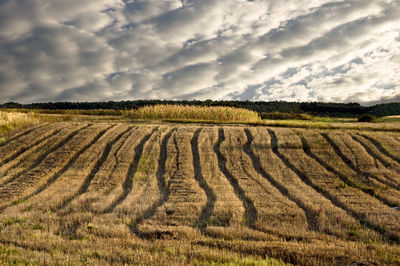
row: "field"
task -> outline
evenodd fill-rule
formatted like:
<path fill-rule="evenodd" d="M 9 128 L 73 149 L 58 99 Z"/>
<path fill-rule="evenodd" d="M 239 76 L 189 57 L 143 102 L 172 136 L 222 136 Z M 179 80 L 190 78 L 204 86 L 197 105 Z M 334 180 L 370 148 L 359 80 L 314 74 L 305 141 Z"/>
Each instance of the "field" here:
<path fill-rule="evenodd" d="M 286 124 L 282 127 L 239 125 L 227 125 L 160 123 L 136 123 L 124 121 L 85 120 L 64 122 L 39 122 L 27 128 L 14 131 L 0 145 L 0 260 L 6 264 L 171 264 L 239 264 L 246 265 L 293 264 L 400 264 L 400 132 L 376 125 L 360 128 L 354 123 L 335 129 L 329 129 Z"/>

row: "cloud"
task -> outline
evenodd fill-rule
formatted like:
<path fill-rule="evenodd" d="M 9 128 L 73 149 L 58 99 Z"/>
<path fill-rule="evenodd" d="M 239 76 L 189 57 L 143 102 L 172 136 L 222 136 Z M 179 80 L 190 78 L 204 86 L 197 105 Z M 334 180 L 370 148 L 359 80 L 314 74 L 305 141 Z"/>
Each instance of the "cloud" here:
<path fill-rule="evenodd" d="M 400 18 L 400 0 L 289 0 L 284 2 L 276 0 L 219 0 L 167 0 L 163 1 L 147 0 L 28 0 L 5 0 L 0 3 L 0 102 L 15 101 L 22 102 L 83 100 L 90 101 L 162 98 L 167 99 L 217 99 L 360 102 L 366 104 L 384 102 L 398 99 L 400 92 Z"/>

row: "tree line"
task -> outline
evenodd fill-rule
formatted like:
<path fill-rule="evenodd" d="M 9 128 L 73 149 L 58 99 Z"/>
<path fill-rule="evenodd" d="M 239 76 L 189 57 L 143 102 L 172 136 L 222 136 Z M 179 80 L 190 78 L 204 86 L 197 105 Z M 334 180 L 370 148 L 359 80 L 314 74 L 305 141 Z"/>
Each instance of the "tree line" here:
<path fill-rule="evenodd" d="M 53 102 L 41 103 L 23 104 L 11 102 L 0 104 L 0 108 L 31 109 L 60 110 L 93 110 L 98 109 L 111 110 L 122 110 L 137 109 L 141 107 L 162 104 L 175 104 L 186 105 L 209 106 L 225 106 L 245 108 L 261 113 L 268 112 L 297 113 L 303 113 L 315 116 L 346 117 L 358 117 L 364 114 L 371 114 L 379 117 L 391 115 L 400 115 L 400 103 L 391 103 L 379 104 L 371 106 L 363 106 L 358 103 L 335 103 L 313 102 L 299 102 L 271 101 L 267 102 L 263 101 L 222 101 L 206 100 L 202 101 L 198 100 L 182 100 L 178 101 L 166 100 L 137 100 L 133 101 L 118 101 L 96 102 Z"/>

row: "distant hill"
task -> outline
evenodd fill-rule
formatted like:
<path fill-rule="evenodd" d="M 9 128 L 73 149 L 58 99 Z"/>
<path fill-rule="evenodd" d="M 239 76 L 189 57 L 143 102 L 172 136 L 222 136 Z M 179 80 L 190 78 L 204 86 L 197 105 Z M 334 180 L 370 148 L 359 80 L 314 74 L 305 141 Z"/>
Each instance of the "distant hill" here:
<path fill-rule="evenodd" d="M 393 115 L 400 115 L 400 103 L 391 103 L 379 104 L 372 106 L 366 107 L 356 103 L 334 103 L 312 102 L 296 102 L 274 101 L 269 102 L 259 101 L 216 101 L 210 100 L 200 101 L 196 100 L 188 101 L 152 100 L 137 100 L 135 101 L 119 101 L 97 102 L 54 102 L 42 103 L 22 104 L 11 102 L 0 105 L 0 108 L 14 108 L 62 110 L 69 109 L 87 110 L 100 109 L 115 109 L 119 110 L 130 109 L 136 109 L 147 105 L 166 104 L 198 105 L 203 106 L 229 106 L 246 108 L 260 113 L 265 112 L 305 113 L 317 116 L 346 117 L 358 117 L 363 114 L 369 113 L 379 117 Z"/>

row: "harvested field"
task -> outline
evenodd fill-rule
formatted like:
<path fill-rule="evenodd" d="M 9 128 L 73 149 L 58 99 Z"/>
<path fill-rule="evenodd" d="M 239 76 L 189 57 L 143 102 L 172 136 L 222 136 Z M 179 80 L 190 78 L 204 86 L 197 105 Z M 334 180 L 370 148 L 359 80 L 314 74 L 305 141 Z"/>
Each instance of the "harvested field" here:
<path fill-rule="evenodd" d="M 12 135 L 0 145 L 0 262 L 20 264 L 214 264 L 299 264 L 303 265 L 338 264 L 400 264 L 400 132 L 260 127 L 234 125 L 157 124 L 145 123 L 139 124 L 104 122 L 54 122 L 34 126 Z"/>

